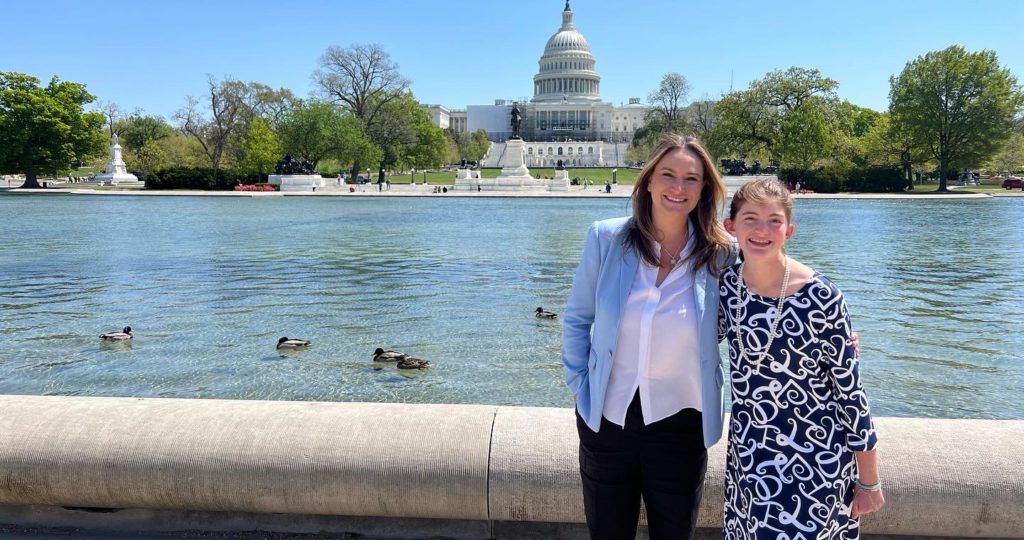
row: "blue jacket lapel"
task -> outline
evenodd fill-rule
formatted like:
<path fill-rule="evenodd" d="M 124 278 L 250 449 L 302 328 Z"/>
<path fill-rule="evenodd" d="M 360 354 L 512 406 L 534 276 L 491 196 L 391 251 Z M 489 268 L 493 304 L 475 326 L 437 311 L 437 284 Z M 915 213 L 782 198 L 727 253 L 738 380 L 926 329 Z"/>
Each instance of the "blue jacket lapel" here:
<path fill-rule="evenodd" d="M 694 296 L 697 310 L 698 320 L 698 329 L 703 325 L 705 311 L 707 271 L 706 267 L 699 268 L 694 276 Z M 717 316 L 717 308 L 715 313 Z"/>
<path fill-rule="evenodd" d="M 622 263 L 620 268 L 619 283 L 619 302 L 618 319 L 615 326 L 617 327 L 624 311 L 627 301 L 638 266 L 639 261 L 635 252 L 630 249 L 624 249 Z"/>

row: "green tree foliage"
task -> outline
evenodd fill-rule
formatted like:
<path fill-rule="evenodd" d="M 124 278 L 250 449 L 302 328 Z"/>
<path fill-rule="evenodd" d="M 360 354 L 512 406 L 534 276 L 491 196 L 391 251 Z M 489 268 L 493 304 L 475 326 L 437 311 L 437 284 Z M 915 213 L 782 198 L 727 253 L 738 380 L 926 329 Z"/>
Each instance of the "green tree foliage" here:
<path fill-rule="evenodd" d="M 417 140 L 415 145 L 407 151 L 406 162 L 417 168 L 428 168 L 441 166 L 447 161 L 448 151 L 447 140 L 441 128 L 433 124 L 427 111 L 420 108 L 423 113 L 413 122 Z"/>
<path fill-rule="evenodd" d="M 104 115 L 99 112 L 85 112 L 83 106 L 95 100 L 82 84 L 60 80 L 54 77 L 46 87 L 41 87 L 39 79 L 17 72 L 0 72 L 0 171 L 24 173 L 27 179 L 22 187 L 39 187 L 37 177 L 41 174 L 53 174 L 68 170 L 73 161 L 83 161 L 104 151 L 106 138 L 103 133 Z"/>
<path fill-rule="evenodd" d="M 365 133 L 380 152 L 381 157 L 372 162 L 396 164 L 400 157 L 393 151 L 416 137 L 411 125 L 401 126 L 397 119 L 403 115 L 397 113 L 403 108 L 401 104 L 392 106 L 392 102 L 403 100 L 410 83 L 399 73 L 397 64 L 392 61 L 389 54 L 376 44 L 365 45 L 357 44 L 347 48 L 330 46 L 318 62 L 320 66 L 313 74 L 313 78 L 324 94 L 344 108 L 362 122 Z M 359 172 L 361 166 L 357 159 L 352 166 L 353 176 Z"/>
<path fill-rule="evenodd" d="M 385 105 L 379 108 L 373 125 L 367 126 L 367 133 L 371 142 L 381 150 L 380 158 L 377 162 L 379 166 L 379 180 L 383 181 L 383 171 L 402 163 L 410 163 L 420 141 L 417 126 L 424 122 L 429 122 L 429 113 L 421 107 L 410 92 L 406 92 L 400 98 L 391 100 Z"/>
<path fill-rule="evenodd" d="M 282 147 L 277 135 L 271 130 L 267 121 L 257 116 L 250 123 L 246 133 L 242 138 L 241 143 L 244 158 L 239 163 L 239 170 L 248 175 L 267 175 L 273 173 L 276 164 L 280 159 L 282 155 L 281 151 Z"/>
<path fill-rule="evenodd" d="M 1024 134 L 1018 132 L 1014 132 L 988 162 L 987 167 L 995 173 L 1008 172 L 1016 173 L 1024 170 Z"/>
<path fill-rule="evenodd" d="M 192 137 L 199 143 L 213 168 L 219 168 L 227 154 L 239 160 L 243 155 L 239 142 L 243 134 L 247 131 L 249 122 L 256 117 L 277 118 L 294 98 L 287 89 L 276 90 L 259 83 L 247 83 L 230 78 L 219 82 L 211 75 L 208 79 L 208 94 L 202 101 L 190 95 L 186 100 L 186 105 L 174 114 L 181 132 Z"/>
<path fill-rule="evenodd" d="M 491 142 L 485 129 L 479 129 L 472 133 L 464 133 L 459 148 L 460 159 L 465 159 L 471 161 L 480 161 L 486 154 L 490 147 Z"/>
<path fill-rule="evenodd" d="M 917 143 L 910 132 L 904 126 L 892 123 L 891 116 L 887 113 L 883 113 L 862 138 L 863 148 L 868 164 L 883 166 L 897 166 L 902 170 L 907 186 L 913 190 L 913 168 L 929 161 L 929 155 L 926 148 Z"/>
<path fill-rule="evenodd" d="M 772 71 L 760 80 L 753 81 L 747 90 L 732 92 L 724 96 L 715 106 L 717 122 L 711 135 L 722 152 L 743 156 L 765 154 L 775 161 L 781 161 L 786 156 L 800 156 L 800 160 L 825 157 L 831 152 L 833 141 L 827 141 L 823 148 L 821 139 L 814 134 L 815 128 L 808 131 L 798 122 L 785 120 L 792 115 L 814 118 L 820 116 L 829 128 L 833 128 L 832 121 L 836 116 L 834 110 L 838 103 L 835 92 L 838 82 L 821 75 L 820 70 L 792 67 L 784 71 Z M 796 148 L 802 142 L 810 145 L 803 149 Z M 785 133 L 792 129 L 804 130 L 800 133 Z"/>
<path fill-rule="evenodd" d="M 930 52 L 908 63 L 901 73 L 890 80 L 890 109 L 893 123 L 908 131 L 915 140 L 927 149 L 931 157 L 938 161 L 940 181 L 938 191 L 947 191 L 946 176 L 960 166 L 976 166 L 993 155 L 1010 136 L 1014 120 L 1024 101 L 1016 78 L 1006 69 L 1000 68 L 996 52 L 985 50 L 973 53 L 955 45 L 943 50 Z"/>
<path fill-rule="evenodd" d="M 335 159 L 344 166 L 348 166 L 357 161 L 368 159 L 376 159 L 379 153 L 368 140 L 361 121 L 351 114 L 331 103 L 314 100 L 298 102 L 283 115 L 278 129 L 285 151 L 294 156 L 310 160 L 316 168 L 323 159 Z"/>
<path fill-rule="evenodd" d="M 152 141 L 159 141 L 175 135 L 175 131 L 162 117 L 133 114 L 115 124 L 121 143 L 126 150 L 137 150 L 142 148 Z"/>
<path fill-rule="evenodd" d="M 775 145 L 775 154 L 780 162 L 793 166 L 806 169 L 811 167 L 814 163 L 825 156 L 834 143 L 823 112 L 821 104 L 813 100 L 806 100 L 783 117 Z"/>

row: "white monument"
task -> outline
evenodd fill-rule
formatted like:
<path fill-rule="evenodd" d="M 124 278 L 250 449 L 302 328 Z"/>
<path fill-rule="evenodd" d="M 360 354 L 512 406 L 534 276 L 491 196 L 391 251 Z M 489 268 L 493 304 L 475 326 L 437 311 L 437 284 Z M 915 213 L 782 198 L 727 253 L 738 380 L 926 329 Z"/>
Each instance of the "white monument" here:
<path fill-rule="evenodd" d="M 145 185 L 135 175 L 127 172 L 125 164 L 122 157 L 122 148 L 119 144 L 119 139 L 116 133 L 112 137 L 110 148 L 110 155 L 105 172 L 94 177 L 94 181 L 98 183 L 107 183 L 110 185 Z"/>

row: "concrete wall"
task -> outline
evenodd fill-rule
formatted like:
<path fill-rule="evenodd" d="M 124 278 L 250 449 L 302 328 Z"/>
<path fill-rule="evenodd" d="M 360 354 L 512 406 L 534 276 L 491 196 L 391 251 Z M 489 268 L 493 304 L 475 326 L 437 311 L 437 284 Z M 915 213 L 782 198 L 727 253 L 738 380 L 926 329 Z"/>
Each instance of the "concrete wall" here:
<path fill-rule="evenodd" d="M 6 505 L 5 516 L 18 507 L 81 507 L 303 515 L 373 516 L 501 523 L 529 522 L 580 523 L 583 518 L 577 463 L 577 438 L 571 409 L 436 405 L 16 396 L 0 396 L 0 505 Z M 942 420 L 878 418 L 882 470 L 889 505 L 864 520 L 864 533 L 931 536 L 1016 537 L 1024 536 L 1024 421 Z M 725 445 L 712 449 L 700 526 L 720 528 Z"/>

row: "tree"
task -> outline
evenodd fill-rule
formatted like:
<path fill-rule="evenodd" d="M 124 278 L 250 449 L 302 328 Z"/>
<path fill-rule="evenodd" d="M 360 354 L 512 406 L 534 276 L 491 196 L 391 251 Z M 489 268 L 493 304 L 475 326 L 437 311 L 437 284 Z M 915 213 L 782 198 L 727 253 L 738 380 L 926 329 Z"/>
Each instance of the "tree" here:
<path fill-rule="evenodd" d="M 996 53 L 988 50 L 972 53 L 955 45 L 940 51 L 932 51 L 908 63 L 900 74 L 890 79 L 890 109 L 893 123 L 908 131 L 914 139 L 927 148 L 929 153 L 939 164 L 939 191 L 947 191 L 947 175 L 958 166 L 976 165 L 993 155 L 1010 136 L 1014 120 L 1024 101 L 1016 78 L 1006 69 L 1000 67 Z"/>
<path fill-rule="evenodd" d="M 398 71 L 398 66 L 390 58 L 389 54 L 376 44 L 365 45 L 357 44 L 345 49 L 335 46 L 329 47 L 319 61 L 320 67 L 313 73 L 313 78 L 327 96 L 346 106 L 352 113 L 369 127 L 375 123 L 380 110 L 393 100 L 400 98 L 408 88 L 409 82 Z"/>
<path fill-rule="evenodd" d="M 316 168 L 322 160 L 330 158 L 338 160 L 344 167 L 363 159 L 377 160 L 379 153 L 368 139 L 361 123 L 353 114 L 342 111 L 338 106 L 327 102 L 314 100 L 298 100 L 282 117 L 278 127 L 284 151 L 301 158 L 310 160 Z"/>
<path fill-rule="evenodd" d="M 320 67 L 313 72 L 313 77 L 323 93 L 330 99 L 342 105 L 363 123 L 366 132 L 373 143 L 386 153 L 386 148 L 396 140 L 411 138 L 410 125 L 400 129 L 395 123 L 394 107 L 390 113 L 381 114 L 393 101 L 402 99 L 410 83 L 400 74 L 397 66 L 386 52 L 377 44 L 364 45 L 358 44 L 345 49 L 335 46 L 329 47 L 319 61 Z M 356 176 L 360 167 L 359 162 L 353 162 L 352 174 Z M 382 159 L 387 160 L 396 159 L 396 155 Z M 403 136 L 398 136 L 403 129 L 407 131 Z"/>
<path fill-rule="evenodd" d="M 988 167 L 997 174 L 1005 171 L 1014 172 L 1024 170 L 1024 134 L 1015 131 L 999 151 L 989 160 Z"/>
<path fill-rule="evenodd" d="M 40 87 L 38 78 L 15 72 L 0 72 L 0 170 L 26 174 L 23 188 L 40 188 L 37 178 L 41 174 L 53 174 L 67 170 L 73 161 L 83 161 L 104 151 L 106 139 L 103 132 L 104 116 L 102 112 L 85 112 L 83 106 L 95 100 L 83 84 L 59 80 L 55 76 L 46 87 Z"/>
<path fill-rule="evenodd" d="M 780 162 L 803 169 L 809 169 L 820 159 L 826 156 L 833 142 L 823 113 L 819 105 L 813 101 L 805 101 L 784 117 L 775 149 Z"/>
<path fill-rule="evenodd" d="M 186 106 L 175 113 L 174 118 L 178 121 L 180 130 L 195 139 L 203 149 L 213 168 L 219 168 L 226 152 L 234 151 L 232 155 L 242 157 L 238 140 L 247 131 L 249 122 L 257 116 L 272 115 L 291 98 L 291 92 L 283 89 L 275 91 L 260 83 L 247 83 L 230 78 L 219 82 L 212 76 L 208 76 L 208 102 L 202 107 L 199 100 L 191 96 L 186 98 Z M 206 116 L 204 110 L 209 110 L 210 117 Z"/>
<path fill-rule="evenodd" d="M 160 116 L 146 116 L 139 113 L 135 113 L 118 122 L 116 130 L 125 149 L 139 150 L 150 142 L 163 140 L 174 135 L 174 129 Z"/>
<path fill-rule="evenodd" d="M 821 140 L 813 135 L 798 121 L 785 121 L 791 115 L 820 115 L 830 129 L 834 129 L 834 109 L 839 102 L 835 92 L 838 82 L 824 76 L 816 69 L 792 67 L 784 71 L 771 71 L 762 79 L 753 81 L 747 90 L 732 92 L 723 97 L 715 107 L 718 120 L 713 130 L 714 139 L 723 152 L 743 155 L 763 153 L 784 166 L 783 153 L 789 156 L 802 156 L 800 160 L 805 161 L 815 154 L 828 155 L 832 148 L 829 144 L 824 148 L 820 147 Z M 817 112 L 813 114 L 803 107 L 812 103 Z M 801 149 L 796 146 L 802 143 L 810 144 L 810 147 Z M 787 134 L 786 130 L 797 130 L 802 132 Z"/>
<path fill-rule="evenodd" d="M 267 121 L 257 116 L 250 122 L 248 130 L 241 140 L 244 158 L 239 163 L 241 171 L 248 175 L 267 175 L 273 173 L 276 164 L 281 156 L 281 144 L 277 136 L 271 129 Z"/>
<path fill-rule="evenodd" d="M 442 130 L 432 122 L 428 114 L 421 114 L 414 122 L 414 129 L 416 133 L 417 143 L 407 151 L 406 161 L 413 166 L 419 168 L 437 167 L 447 162 L 448 150 L 447 141 Z"/>
<path fill-rule="evenodd" d="M 673 72 L 664 75 L 657 90 L 649 94 L 648 99 L 650 106 L 648 113 L 648 121 L 655 119 L 660 120 L 666 131 L 674 132 L 685 128 L 684 105 L 690 90 L 690 86 L 686 78 L 682 74 Z"/>
<path fill-rule="evenodd" d="M 384 181 L 384 170 L 391 168 L 401 162 L 407 161 L 406 156 L 419 140 L 415 127 L 419 120 L 430 115 L 413 97 L 411 93 L 405 93 L 398 99 L 391 100 L 385 105 L 379 108 L 375 123 L 367 128 L 369 138 L 381 151 L 381 156 L 378 162 L 379 166 L 379 181 Z"/>
<path fill-rule="evenodd" d="M 889 113 L 882 113 L 863 138 L 864 151 L 869 157 L 868 162 L 875 165 L 897 165 L 902 169 L 909 188 L 913 190 L 913 168 L 915 164 L 922 164 L 928 160 L 927 149 L 916 142 L 908 130 L 897 124 L 892 123 Z"/>

